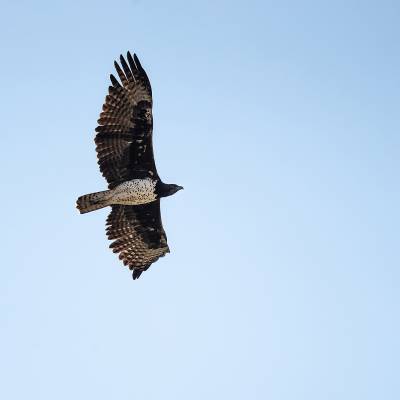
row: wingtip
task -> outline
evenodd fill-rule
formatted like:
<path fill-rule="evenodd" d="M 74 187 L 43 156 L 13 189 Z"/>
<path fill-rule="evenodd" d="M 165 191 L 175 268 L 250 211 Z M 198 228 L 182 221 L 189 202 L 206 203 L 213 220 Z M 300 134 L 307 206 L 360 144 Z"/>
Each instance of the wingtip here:
<path fill-rule="evenodd" d="M 135 280 L 139 278 L 143 271 L 141 270 L 134 269 L 132 273 L 132 277 L 134 281 Z"/>
<path fill-rule="evenodd" d="M 121 86 L 120 84 L 113 74 L 110 74 L 110 81 L 111 81 L 113 86 L 116 88 L 117 88 Z"/>
<path fill-rule="evenodd" d="M 136 54 L 135 52 L 134 54 L 134 60 L 138 68 L 141 68 L 141 64 L 137 55 Z"/>

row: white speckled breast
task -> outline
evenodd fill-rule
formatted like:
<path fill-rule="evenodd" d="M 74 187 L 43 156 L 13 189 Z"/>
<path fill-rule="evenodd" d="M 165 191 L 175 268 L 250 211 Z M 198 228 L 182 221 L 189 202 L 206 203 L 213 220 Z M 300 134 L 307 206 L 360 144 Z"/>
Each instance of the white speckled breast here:
<path fill-rule="evenodd" d="M 152 180 L 150 177 L 145 179 L 137 179 L 125 182 L 119 185 L 112 190 L 111 204 L 136 205 L 148 203 L 156 200 L 155 185 L 156 187 L 157 180 Z"/>

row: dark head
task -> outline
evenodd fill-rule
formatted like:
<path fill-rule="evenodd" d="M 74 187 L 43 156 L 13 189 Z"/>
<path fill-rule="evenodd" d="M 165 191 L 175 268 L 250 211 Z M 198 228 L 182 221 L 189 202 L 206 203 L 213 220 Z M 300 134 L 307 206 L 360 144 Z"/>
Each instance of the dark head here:
<path fill-rule="evenodd" d="M 178 191 L 182 189 L 183 189 L 183 187 L 175 184 L 167 184 L 161 183 L 158 185 L 157 192 L 158 196 L 161 197 L 165 197 L 170 196 L 174 194 Z"/>

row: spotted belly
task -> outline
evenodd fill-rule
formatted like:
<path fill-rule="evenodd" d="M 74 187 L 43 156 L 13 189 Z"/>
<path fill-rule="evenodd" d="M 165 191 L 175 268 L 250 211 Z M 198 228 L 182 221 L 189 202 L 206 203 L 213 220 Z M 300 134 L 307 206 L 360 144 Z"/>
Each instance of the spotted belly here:
<path fill-rule="evenodd" d="M 156 200 L 155 188 L 157 181 L 150 178 L 144 179 L 137 179 L 125 182 L 119 185 L 112 190 L 112 194 L 111 201 L 112 204 L 131 205 L 138 205 L 152 202 L 152 201 Z"/>

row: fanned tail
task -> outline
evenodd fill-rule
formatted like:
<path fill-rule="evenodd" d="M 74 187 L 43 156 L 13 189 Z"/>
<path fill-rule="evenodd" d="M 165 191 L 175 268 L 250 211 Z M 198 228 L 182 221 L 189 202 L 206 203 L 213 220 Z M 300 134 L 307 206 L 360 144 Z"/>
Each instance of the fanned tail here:
<path fill-rule="evenodd" d="M 97 210 L 109 205 L 110 190 L 103 191 L 89 194 L 81 196 L 77 199 L 77 203 L 76 206 L 81 214 Z"/>

